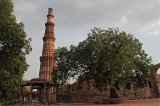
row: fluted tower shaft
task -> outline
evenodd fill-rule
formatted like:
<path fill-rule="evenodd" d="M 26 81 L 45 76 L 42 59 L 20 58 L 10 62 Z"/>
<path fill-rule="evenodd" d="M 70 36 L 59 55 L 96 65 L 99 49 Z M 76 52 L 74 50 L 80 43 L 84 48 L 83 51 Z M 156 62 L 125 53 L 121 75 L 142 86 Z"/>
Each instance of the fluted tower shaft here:
<path fill-rule="evenodd" d="M 55 42 L 54 27 L 54 19 L 53 10 L 54 9 L 50 8 L 48 10 L 47 18 L 47 22 L 45 24 L 45 33 L 43 39 L 43 45 L 42 56 L 40 58 L 40 65 L 39 78 L 46 80 L 52 80 L 52 68 L 54 68 L 54 54 Z"/>

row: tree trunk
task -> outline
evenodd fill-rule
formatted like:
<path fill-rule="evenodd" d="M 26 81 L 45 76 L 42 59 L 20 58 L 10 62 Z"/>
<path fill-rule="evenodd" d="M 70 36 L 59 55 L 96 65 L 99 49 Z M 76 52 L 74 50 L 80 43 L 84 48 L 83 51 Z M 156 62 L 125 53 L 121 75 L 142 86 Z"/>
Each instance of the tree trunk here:
<path fill-rule="evenodd" d="M 119 98 L 118 94 L 117 93 L 116 88 L 110 88 L 110 97 L 108 98 Z"/>
<path fill-rule="evenodd" d="M 59 85 L 56 85 L 56 101 L 58 104 L 59 100 Z"/>
<path fill-rule="evenodd" d="M 0 88 L 0 100 L 2 100 L 2 90 Z"/>

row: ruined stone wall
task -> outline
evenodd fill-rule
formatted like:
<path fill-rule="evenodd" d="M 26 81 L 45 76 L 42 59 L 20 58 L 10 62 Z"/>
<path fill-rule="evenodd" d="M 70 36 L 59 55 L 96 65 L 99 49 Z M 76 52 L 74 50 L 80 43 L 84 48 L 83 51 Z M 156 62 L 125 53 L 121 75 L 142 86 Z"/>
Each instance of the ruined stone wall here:
<path fill-rule="evenodd" d="M 158 91 L 159 97 L 160 95 L 160 75 L 156 75 L 155 80 L 156 78 L 156 83 Z"/>
<path fill-rule="evenodd" d="M 151 80 L 151 89 L 152 97 L 160 97 L 160 74 L 156 74 L 155 77 L 154 76 Z"/>
<path fill-rule="evenodd" d="M 110 92 L 110 86 L 106 86 L 101 92 L 99 91 L 94 87 L 89 85 L 85 82 L 82 84 L 82 88 L 77 90 L 78 89 L 70 90 L 70 102 L 89 103 L 87 102 L 98 103 L 99 103 L 104 99 L 105 99 L 109 98 Z M 160 92 L 160 75 L 156 75 L 151 81 L 151 86 L 150 86 L 143 88 L 134 88 L 132 84 L 131 89 L 128 89 L 120 88 L 120 90 L 117 90 L 118 95 L 122 98 L 126 98 L 130 100 L 137 99 L 142 99 L 153 98 L 157 97 L 157 93 L 159 96 Z"/>

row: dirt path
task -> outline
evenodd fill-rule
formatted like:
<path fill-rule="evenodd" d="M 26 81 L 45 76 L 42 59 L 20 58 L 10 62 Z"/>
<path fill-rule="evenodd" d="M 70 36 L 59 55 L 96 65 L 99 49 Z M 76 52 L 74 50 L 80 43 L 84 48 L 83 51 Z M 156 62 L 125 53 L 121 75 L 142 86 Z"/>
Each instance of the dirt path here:
<path fill-rule="evenodd" d="M 157 99 L 149 99 L 135 100 L 131 100 L 127 102 L 122 105 L 119 105 L 120 106 L 160 106 L 160 98 L 155 98 Z M 118 105 L 117 105 L 117 106 L 118 106 Z"/>
<path fill-rule="evenodd" d="M 126 101 L 125 103 L 117 104 L 98 104 L 100 105 L 96 104 L 87 104 L 73 103 L 66 104 L 62 103 L 58 104 L 50 105 L 49 106 L 160 106 L 160 98 L 157 98 L 153 99 L 147 99 L 133 100 Z M 32 104 L 18 105 L 15 106 L 47 106 L 49 105 L 40 105 L 39 103 L 35 103 L 33 102 Z"/>
<path fill-rule="evenodd" d="M 147 99 L 133 100 L 126 101 L 125 103 L 119 104 L 111 104 L 113 105 L 107 104 L 103 104 L 99 105 L 91 104 L 85 105 L 87 104 L 60 104 L 59 106 L 160 106 L 160 98 L 157 98 L 153 99 Z M 57 106 L 59 105 L 55 105 Z"/>

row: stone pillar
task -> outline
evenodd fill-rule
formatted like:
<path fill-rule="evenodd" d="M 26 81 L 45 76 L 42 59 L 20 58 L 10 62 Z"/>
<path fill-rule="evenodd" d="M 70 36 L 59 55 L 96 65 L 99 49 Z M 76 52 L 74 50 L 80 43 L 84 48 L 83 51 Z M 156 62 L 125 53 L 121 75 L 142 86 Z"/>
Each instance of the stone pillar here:
<path fill-rule="evenodd" d="M 23 93 L 23 86 L 21 86 L 20 89 L 19 102 L 22 103 L 23 103 L 23 95 L 22 97 Z"/>
<path fill-rule="evenodd" d="M 40 92 L 40 103 L 43 103 L 43 89 L 41 87 Z"/>
<path fill-rule="evenodd" d="M 46 84 L 44 83 L 43 96 L 43 102 L 45 105 L 47 101 L 46 94 L 47 94 L 46 91 Z"/>
<path fill-rule="evenodd" d="M 46 93 L 47 97 L 47 102 L 50 106 L 51 102 L 51 96 L 50 87 L 47 87 L 47 95 Z"/>
<path fill-rule="evenodd" d="M 29 103 L 32 103 L 32 92 L 33 88 L 32 87 L 32 83 L 30 86 L 30 92 L 29 99 Z"/>

